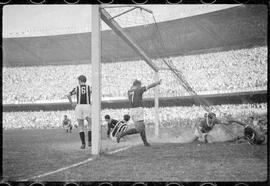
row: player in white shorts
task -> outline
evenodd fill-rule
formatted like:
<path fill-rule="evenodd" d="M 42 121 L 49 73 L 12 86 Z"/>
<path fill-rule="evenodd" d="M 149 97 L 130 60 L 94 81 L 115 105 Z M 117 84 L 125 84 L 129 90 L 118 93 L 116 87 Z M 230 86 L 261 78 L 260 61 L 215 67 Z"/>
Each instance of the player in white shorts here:
<path fill-rule="evenodd" d="M 142 140 L 145 146 L 149 146 L 151 145 L 147 142 L 145 130 L 144 117 L 143 107 L 142 100 L 142 96 L 145 91 L 149 90 L 149 89 L 161 84 L 161 80 L 151 84 L 146 87 L 146 86 L 141 87 L 141 83 L 139 80 L 135 80 L 131 88 L 128 92 L 128 98 L 131 106 L 130 113 L 131 117 L 134 122 L 135 126 L 135 128 L 130 129 L 124 132 L 120 133 L 117 138 L 117 142 L 119 143 L 120 139 L 125 136 L 128 135 L 130 135 L 140 133 Z"/>
<path fill-rule="evenodd" d="M 90 86 L 86 84 L 86 78 L 83 74 L 78 77 L 78 81 L 79 85 L 76 87 L 67 95 L 68 99 L 71 104 L 74 109 L 75 107 L 75 114 L 76 118 L 78 121 L 79 133 L 82 144 L 81 149 L 85 149 L 85 142 L 84 123 L 84 119 L 86 119 L 88 123 L 88 146 L 91 146 L 91 88 Z M 77 99 L 77 104 L 72 103 L 71 95 L 76 95 Z"/>

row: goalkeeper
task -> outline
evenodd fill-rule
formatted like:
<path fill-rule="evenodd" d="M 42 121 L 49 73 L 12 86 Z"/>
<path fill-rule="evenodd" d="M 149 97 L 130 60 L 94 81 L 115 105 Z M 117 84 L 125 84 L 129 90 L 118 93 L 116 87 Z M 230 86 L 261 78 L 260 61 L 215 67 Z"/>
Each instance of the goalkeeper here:
<path fill-rule="evenodd" d="M 222 122 L 216 118 L 216 114 L 215 114 L 211 112 L 209 113 L 205 113 L 204 118 L 199 124 L 199 125 L 196 126 L 194 135 L 196 136 L 196 139 L 200 139 L 204 142 L 207 142 L 207 137 L 206 139 L 207 134 L 211 131 L 216 124 L 220 124 Z"/>
<path fill-rule="evenodd" d="M 265 141 L 265 137 L 259 132 L 249 125 L 245 123 L 231 119 L 230 119 L 225 122 L 223 122 L 217 119 L 215 114 L 213 113 L 206 113 L 205 116 L 204 120 L 200 122 L 201 123 L 197 126 L 196 127 L 195 133 L 196 139 L 199 139 L 205 142 L 209 142 L 209 140 L 208 138 L 212 130 L 216 124 L 219 124 L 230 125 L 234 123 L 238 124 L 244 127 L 243 136 L 244 137 L 237 137 L 238 140 L 242 138 L 243 138 L 248 141 L 248 143 L 253 145 L 256 144 L 261 144 Z"/>

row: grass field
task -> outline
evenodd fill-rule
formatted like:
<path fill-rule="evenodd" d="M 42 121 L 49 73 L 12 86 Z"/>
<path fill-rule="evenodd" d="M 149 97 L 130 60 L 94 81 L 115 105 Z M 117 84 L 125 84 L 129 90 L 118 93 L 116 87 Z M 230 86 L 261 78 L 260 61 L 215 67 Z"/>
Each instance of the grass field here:
<path fill-rule="evenodd" d="M 165 181 L 265 181 L 267 178 L 267 145 L 255 146 L 251 146 L 246 143 L 223 143 L 207 144 L 196 142 L 189 144 L 167 143 L 161 143 L 151 139 L 152 147 L 144 147 L 141 142 L 138 135 L 129 138 L 126 142 L 116 143 L 106 139 L 104 129 L 102 136 L 102 148 L 107 150 L 99 157 L 75 167 L 44 176 L 36 178 L 36 176 L 78 163 L 92 157 L 90 153 L 90 148 L 83 150 L 79 149 L 80 145 L 78 134 L 76 129 L 70 134 L 65 133 L 60 129 L 42 129 L 38 130 L 3 130 L 3 172 L 4 180 L 16 181 L 23 180 L 58 181 Z M 125 150 L 111 154 L 109 152 L 124 147 L 131 147 Z M 153 130 L 147 129 L 148 135 L 152 136 Z M 175 132 L 182 129 L 170 129 Z"/>

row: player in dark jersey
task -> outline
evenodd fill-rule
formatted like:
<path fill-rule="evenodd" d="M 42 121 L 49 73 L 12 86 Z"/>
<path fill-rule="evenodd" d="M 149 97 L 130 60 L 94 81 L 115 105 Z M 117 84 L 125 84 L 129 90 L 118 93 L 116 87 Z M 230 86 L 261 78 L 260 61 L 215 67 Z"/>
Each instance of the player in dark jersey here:
<path fill-rule="evenodd" d="M 199 124 L 196 128 L 195 132 L 195 136 L 198 138 L 202 138 L 204 142 L 205 140 L 206 142 L 206 135 L 213 129 L 214 125 L 219 124 L 223 123 L 222 122 L 216 118 L 216 114 L 215 114 L 211 112 L 209 113 L 205 113 L 204 118 Z M 224 122 L 223 124 L 225 124 Z"/>
<path fill-rule="evenodd" d="M 78 121 L 79 133 L 80 138 L 82 143 L 81 149 L 85 149 L 85 142 L 84 123 L 84 119 L 86 119 L 88 123 L 88 129 L 89 127 L 88 134 L 88 146 L 91 146 L 91 88 L 90 86 L 86 84 L 86 78 L 83 74 L 78 77 L 78 81 L 79 85 L 76 87 L 67 95 L 68 99 L 71 104 L 74 109 L 75 107 L 75 115 Z M 72 95 L 76 95 L 77 99 L 77 104 L 73 104 L 71 97 Z"/>
<path fill-rule="evenodd" d="M 233 120 L 228 121 L 231 123 L 233 123 L 234 122 L 238 124 L 243 126 L 244 128 L 244 139 L 246 139 L 247 140 L 249 144 L 253 145 L 255 144 L 259 145 L 263 143 L 265 140 L 266 139 L 263 133 L 247 124 L 239 121 Z"/>
<path fill-rule="evenodd" d="M 64 119 L 62 123 L 64 130 L 65 128 L 66 133 L 69 133 L 67 132 L 71 133 L 72 129 L 72 127 L 71 120 L 67 118 L 67 115 L 64 115 Z"/>
<path fill-rule="evenodd" d="M 143 93 L 152 88 L 156 86 L 161 84 L 161 80 L 151 84 L 146 87 L 146 86 L 141 87 L 141 83 L 139 80 L 135 80 L 133 83 L 132 87 L 128 91 L 128 97 L 130 104 L 131 110 L 130 108 L 131 117 L 134 122 L 135 126 L 135 128 L 133 128 L 121 133 L 117 138 L 117 142 L 119 143 L 120 139 L 125 136 L 128 135 L 130 135 L 140 133 L 142 140 L 145 146 L 149 146 L 151 145 L 147 142 L 145 130 L 144 117 L 142 99 Z"/>
<path fill-rule="evenodd" d="M 110 138 L 110 135 L 111 131 L 115 126 L 118 122 L 118 120 L 113 119 L 109 116 L 111 115 L 107 115 L 104 117 L 107 123 L 107 137 Z"/>
<path fill-rule="evenodd" d="M 245 123 L 231 119 L 224 121 L 222 121 L 216 118 L 216 115 L 213 113 L 206 113 L 205 116 L 204 120 L 201 121 L 197 127 L 197 129 L 195 132 L 195 136 L 198 138 L 203 138 L 201 139 L 205 142 L 208 142 L 207 138 L 208 136 L 208 134 L 213 128 L 216 124 L 231 125 L 232 123 L 236 123 L 244 127 L 244 132 L 243 130 L 244 135 L 243 138 L 247 140 L 249 144 L 253 145 L 254 144 L 261 144 L 265 141 L 265 137 L 259 132 L 249 125 Z M 236 139 L 240 139 L 242 138 L 238 138 Z"/>

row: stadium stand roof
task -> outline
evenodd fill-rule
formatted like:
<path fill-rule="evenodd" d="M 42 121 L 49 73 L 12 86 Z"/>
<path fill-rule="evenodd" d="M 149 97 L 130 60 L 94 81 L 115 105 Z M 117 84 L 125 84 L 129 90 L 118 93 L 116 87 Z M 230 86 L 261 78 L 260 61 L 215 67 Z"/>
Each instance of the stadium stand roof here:
<path fill-rule="evenodd" d="M 206 49 L 217 48 L 222 48 L 231 46 L 251 44 L 266 45 L 267 37 L 267 7 L 263 5 L 244 5 L 227 9 L 195 16 L 169 21 L 158 23 L 166 50 L 161 56 L 168 56 L 195 53 Z M 88 63 L 91 58 L 91 33 L 81 33 L 77 34 L 72 34 L 38 37 L 3 38 L 3 62 L 4 66 L 46 65 L 74 64 L 83 63 Z M 110 30 L 102 31 L 102 62 L 108 62 L 121 61 L 138 59 L 138 56 L 117 36 Z M 156 49 L 147 42 L 152 35 L 151 27 L 156 25 L 149 25 L 147 29 L 143 26 L 125 28 L 124 30 L 130 34 L 135 40 L 140 42 L 140 46 L 152 57 L 157 57 Z"/>

